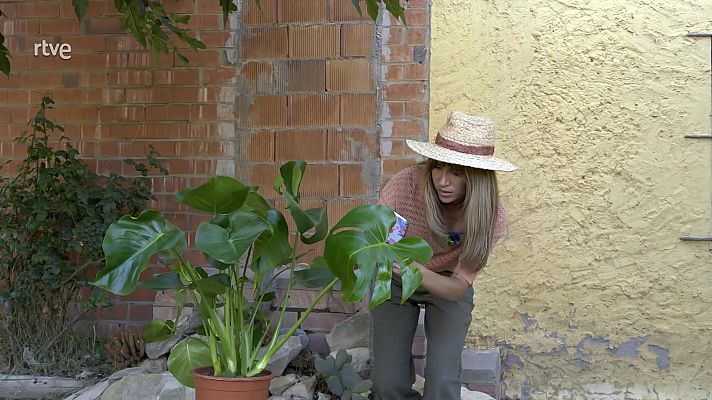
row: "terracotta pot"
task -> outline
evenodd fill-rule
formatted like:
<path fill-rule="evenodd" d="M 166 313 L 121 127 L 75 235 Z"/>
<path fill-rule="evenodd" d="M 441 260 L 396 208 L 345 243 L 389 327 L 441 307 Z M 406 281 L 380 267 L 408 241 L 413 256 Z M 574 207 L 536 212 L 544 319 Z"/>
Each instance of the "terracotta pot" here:
<path fill-rule="evenodd" d="M 241 377 L 229 378 L 212 376 L 212 367 L 202 367 L 192 371 L 195 378 L 196 400 L 266 400 L 269 396 L 269 388 L 270 382 L 273 376 L 269 371 L 264 371 L 256 376 L 248 378 Z"/>

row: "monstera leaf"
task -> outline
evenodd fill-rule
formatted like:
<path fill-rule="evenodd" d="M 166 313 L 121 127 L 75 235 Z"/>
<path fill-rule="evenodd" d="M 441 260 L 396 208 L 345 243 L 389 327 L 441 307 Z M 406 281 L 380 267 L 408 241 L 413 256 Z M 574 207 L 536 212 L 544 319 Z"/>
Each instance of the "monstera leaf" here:
<path fill-rule="evenodd" d="M 393 262 L 400 263 L 402 272 L 403 292 L 402 302 L 408 298 L 422 282 L 422 276 L 419 270 L 408 264 L 413 261 L 418 261 L 426 265 L 432 256 L 432 249 L 423 239 L 408 237 L 392 245 L 385 242 L 389 231 L 395 222 L 394 212 L 389 207 L 381 205 L 363 205 L 355 208 L 345 215 L 331 230 L 325 244 L 324 256 L 331 271 L 341 281 L 343 298 L 348 301 L 357 301 L 367 292 L 372 277 L 377 268 L 376 280 L 369 306 L 374 307 L 390 297 L 390 285 Z"/>
<path fill-rule="evenodd" d="M 186 386 L 195 387 L 194 379 L 192 372 L 194 369 L 207 366 L 212 365 L 211 353 L 208 344 L 201 340 L 194 338 L 188 338 L 175 346 L 171 351 L 167 362 L 167 366 L 169 370 L 179 382 Z"/>
<path fill-rule="evenodd" d="M 213 214 L 228 214 L 242 207 L 251 189 L 232 177 L 216 176 L 206 183 L 194 189 L 185 189 L 176 196 L 177 200 L 195 209 Z"/>
<path fill-rule="evenodd" d="M 269 223 L 253 212 L 241 209 L 237 209 L 229 214 L 229 224 L 227 229 L 217 224 L 209 222 L 204 222 L 200 224 L 196 233 L 196 247 L 215 259 L 220 262 L 226 264 L 235 264 L 239 262 L 240 258 L 255 241 L 264 232 L 270 229 Z"/>
<path fill-rule="evenodd" d="M 118 295 L 126 295 L 134 291 L 138 284 L 140 275 L 147 267 L 150 259 L 153 255 L 175 249 L 182 252 L 186 246 L 184 235 L 177 227 L 163 218 L 160 213 L 150 210 L 146 210 L 137 217 L 124 216 L 110 226 L 105 235 L 103 243 L 103 248 L 106 259 L 105 267 L 98 272 L 97 277 L 93 284 Z"/>
<path fill-rule="evenodd" d="M 299 190 L 304 174 L 306 166 L 306 162 L 299 160 L 287 162 L 280 167 L 280 176 L 277 177 L 274 184 L 274 189 L 283 196 L 287 202 L 288 208 L 293 218 L 300 236 L 301 241 L 306 244 L 313 244 L 324 239 L 328 231 L 328 220 L 325 208 L 313 208 L 304 210 L 299 206 L 300 198 L 300 194 Z"/>

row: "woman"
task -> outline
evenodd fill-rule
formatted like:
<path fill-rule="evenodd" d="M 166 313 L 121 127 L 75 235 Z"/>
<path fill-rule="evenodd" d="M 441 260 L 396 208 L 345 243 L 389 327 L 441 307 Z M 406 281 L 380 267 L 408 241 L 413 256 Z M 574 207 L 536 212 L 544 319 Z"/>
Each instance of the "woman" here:
<path fill-rule="evenodd" d="M 425 330 L 427 341 L 424 400 L 460 400 L 461 374 L 460 358 L 474 305 L 472 283 L 486 263 L 493 246 L 505 233 L 506 211 L 499 201 L 495 171 L 514 171 L 517 167 L 509 162 L 494 157 L 494 128 L 490 119 L 453 112 L 433 143 L 407 141 L 407 145 L 416 152 L 428 158 L 427 162 L 406 168 L 395 175 L 382 190 L 380 203 L 388 205 L 409 221 L 406 235 L 424 238 L 433 247 L 433 257 L 427 266 L 413 263 L 423 274 L 422 284 L 404 304 L 400 305 L 401 293 L 400 269 L 394 265 L 390 299 L 372 310 L 374 364 L 371 375 L 374 385 L 375 398 L 379 400 L 400 400 L 421 399 L 420 394 L 411 388 L 415 380 L 411 349 L 421 305 L 425 306 Z"/>

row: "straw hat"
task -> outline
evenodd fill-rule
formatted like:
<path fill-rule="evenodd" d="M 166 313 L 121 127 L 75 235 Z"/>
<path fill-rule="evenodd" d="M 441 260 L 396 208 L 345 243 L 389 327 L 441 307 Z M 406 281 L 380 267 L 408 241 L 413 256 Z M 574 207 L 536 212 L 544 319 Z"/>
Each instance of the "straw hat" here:
<path fill-rule="evenodd" d="M 510 172 L 516 170 L 517 166 L 508 161 L 494 157 L 494 127 L 492 121 L 486 117 L 473 116 L 460 112 L 455 111 L 450 114 L 446 123 L 437 134 L 434 143 L 406 140 L 407 145 L 414 151 L 429 158 L 448 163 L 483 169 Z"/>

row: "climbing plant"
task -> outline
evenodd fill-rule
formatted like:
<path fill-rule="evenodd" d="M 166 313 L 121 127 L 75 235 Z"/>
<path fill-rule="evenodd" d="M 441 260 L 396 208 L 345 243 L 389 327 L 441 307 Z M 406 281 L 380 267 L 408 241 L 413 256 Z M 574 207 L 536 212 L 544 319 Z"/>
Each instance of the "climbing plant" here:
<path fill-rule="evenodd" d="M 190 21 L 190 15 L 167 13 L 162 3 L 158 1 L 144 0 L 114 0 L 114 6 L 121 15 L 120 20 L 121 28 L 136 39 L 144 49 L 151 49 L 155 54 L 172 52 L 181 60 L 187 63 L 188 59 L 179 51 L 177 42 L 183 43 L 191 49 L 196 50 L 205 48 L 204 43 L 193 36 L 191 30 L 184 26 Z M 400 2 L 408 0 L 351 0 L 358 13 L 364 13 L 360 3 L 365 2 L 367 14 L 375 21 L 381 8 L 385 9 L 396 18 L 405 22 L 405 10 Z M 4 43 L 5 38 L 0 31 L 0 72 L 9 75 L 11 69 L 10 54 Z M 90 0 L 72 0 L 76 16 L 81 23 L 90 5 Z M 212 0 L 219 1 L 225 22 L 231 13 L 237 11 L 237 5 L 231 0 Z M 256 2 L 259 7 L 261 0 L 245 0 Z M 0 11 L 0 17 L 8 17 Z"/>

